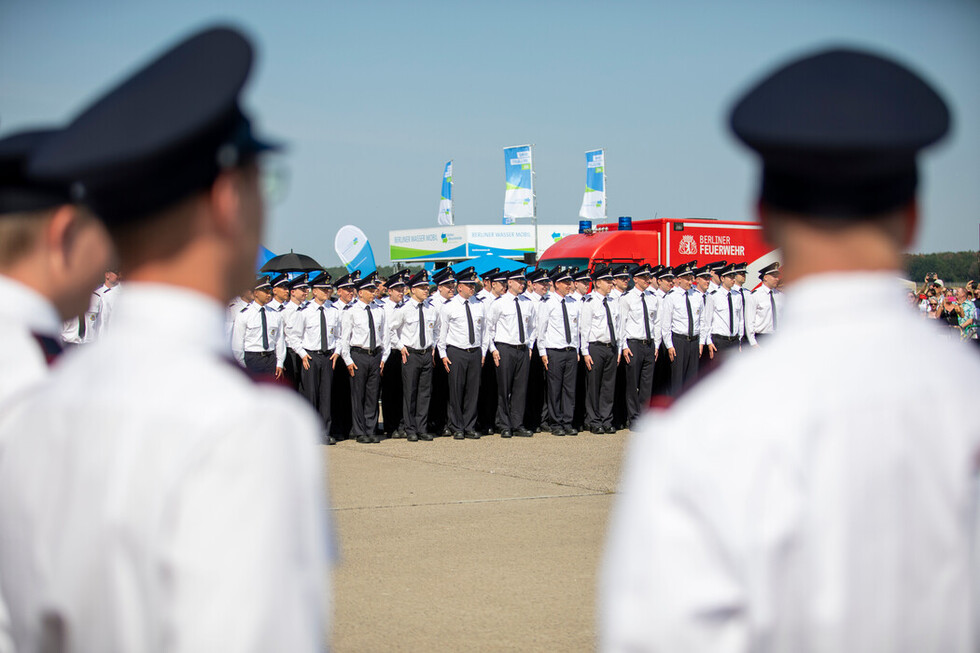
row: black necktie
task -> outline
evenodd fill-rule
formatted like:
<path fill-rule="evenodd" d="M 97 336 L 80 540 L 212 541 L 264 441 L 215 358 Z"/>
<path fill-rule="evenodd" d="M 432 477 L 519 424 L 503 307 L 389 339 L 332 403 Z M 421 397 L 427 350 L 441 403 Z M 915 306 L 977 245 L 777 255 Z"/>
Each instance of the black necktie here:
<path fill-rule="evenodd" d="M 86 333 L 86 315 L 84 312 L 78 319 L 78 336 L 80 340 L 84 340 Z"/>
<path fill-rule="evenodd" d="M 774 332 L 777 327 L 777 319 L 776 306 L 774 297 L 775 293 L 775 290 L 770 290 L 770 299 L 772 315 L 772 326 Z"/>
<path fill-rule="evenodd" d="M 734 331 L 733 312 L 733 302 L 731 292 L 728 292 L 727 299 L 728 300 L 729 316 L 730 331 L 731 337 L 735 335 Z"/>
<path fill-rule="evenodd" d="M 607 326 L 609 331 L 610 339 L 610 344 L 616 344 L 616 339 L 615 332 L 610 308 L 609 307 L 609 300 L 607 296 L 603 302 L 606 314 L 607 322 Z"/>
<path fill-rule="evenodd" d="M 688 337 L 693 337 L 694 333 L 693 322 L 693 314 L 692 307 L 690 301 L 690 296 L 688 291 L 684 291 L 687 311 L 688 321 Z"/>
<path fill-rule="evenodd" d="M 566 344 L 571 344 L 571 334 L 569 318 L 565 299 L 562 299 L 561 303 L 562 305 L 563 318 L 566 341 Z"/>
<path fill-rule="evenodd" d="M 745 297 L 745 289 L 740 288 L 739 292 L 742 299 L 743 319 L 743 335 L 747 333 L 747 315 Z"/>
<path fill-rule="evenodd" d="M 324 306 L 320 305 L 319 310 L 320 332 L 320 339 L 321 351 L 326 352 L 327 350 L 327 341 L 326 324 Z"/>
<path fill-rule="evenodd" d="M 645 299 L 645 293 L 641 293 L 641 301 L 643 312 L 643 317 L 646 336 L 647 341 L 652 339 L 649 323 L 649 317 L 648 308 Z"/>
<path fill-rule="evenodd" d="M 471 311 L 468 300 L 464 300 L 464 305 L 466 313 L 467 319 L 469 340 L 469 344 L 472 345 L 475 343 L 474 323 L 473 323 Z"/>
<path fill-rule="evenodd" d="M 367 317 L 368 315 L 369 341 L 369 348 L 373 354 L 374 351 L 377 346 L 375 328 L 375 324 L 372 311 L 370 305 L 366 305 Z"/>
<path fill-rule="evenodd" d="M 262 343 L 264 351 L 269 351 L 269 347 L 267 325 L 267 320 L 264 306 L 259 308 L 261 317 L 262 333 Z"/>
<path fill-rule="evenodd" d="M 418 307 L 418 327 L 419 333 L 420 349 L 426 349 L 426 343 L 424 319 L 423 304 L 419 302 Z"/>
<path fill-rule="evenodd" d="M 525 344 L 525 333 L 524 329 L 522 312 L 520 306 L 520 302 L 519 298 L 515 296 L 515 302 L 518 326 L 520 342 L 520 344 Z"/>

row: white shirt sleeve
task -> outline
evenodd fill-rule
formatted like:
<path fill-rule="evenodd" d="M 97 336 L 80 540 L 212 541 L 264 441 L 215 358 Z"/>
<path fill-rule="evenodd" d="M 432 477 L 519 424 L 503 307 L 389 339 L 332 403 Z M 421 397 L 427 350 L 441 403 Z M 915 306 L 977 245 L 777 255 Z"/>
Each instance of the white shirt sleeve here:
<path fill-rule="evenodd" d="M 757 300 L 756 293 L 749 293 L 745 300 L 745 306 L 743 310 L 745 311 L 745 321 L 746 335 L 751 346 L 755 346 L 757 344 L 755 336 L 755 321 L 757 306 Z"/>
<path fill-rule="evenodd" d="M 251 311 L 245 310 L 236 314 L 232 331 L 231 342 L 231 346 L 234 357 L 240 365 L 245 366 L 244 355 L 246 324 L 247 316 Z"/>
<path fill-rule="evenodd" d="M 662 300 L 660 308 L 661 314 L 659 318 L 662 341 L 667 349 L 673 348 L 672 338 L 673 300 L 672 302 L 673 293 L 667 293 Z"/>
<path fill-rule="evenodd" d="M 593 316 L 594 305 L 597 303 L 594 300 L 590 301 L 583 301 L 580 316 L 579 324 L 580 328 L 580 342 L 581 340 L 580 351 L 582 356 L 590 356 L 589 345 L 589 341 Z"/>
<path fill-rule="evenodd" d="M 276 360 L 276 367 L 281 369 L 284 365 L 286 352 L 285 335 L 285 324 L 280 315 L 279 320 L 279 332 L 275 342 Z"/>

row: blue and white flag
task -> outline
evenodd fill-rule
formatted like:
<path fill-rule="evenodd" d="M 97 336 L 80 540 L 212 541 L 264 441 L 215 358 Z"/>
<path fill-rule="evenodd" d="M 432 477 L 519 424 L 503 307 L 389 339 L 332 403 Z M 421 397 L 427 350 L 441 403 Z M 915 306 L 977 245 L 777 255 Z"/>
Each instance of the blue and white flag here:
<path fill-rule="evenodd" d="M 452 196 L 453 182 L 453 162 L 450 161 L 446 163 L 442 185 L 441 198 L 439 206 L 438 224 L 450 226 L 454 224 L 453 202 Z"/>
<path fill-rule="evenodd" d="M 504 148 L 506 186 L 503 216 L 505 220 L 512 218 L 534 218 L 533 173 L 531 145 Z"/>
<path fill-rule="evenodd" d="M 604 151 L 600 149 L 586 152 L 587 169 L 586 174 L 586 187 L 580 211 L 580 217 L 595 220 L 604 220 L 606 215 L 605 179 L 604 168 Z"/>
<path fill-rule="evenodd" d="M 345 225 L 338 230 L 335 239 L 335 250 L 348 271 L 360 270 L 362 277 L 376 270 L 376 265 L 371 246 L 364 232 L 357 227 L 350 225 Z"/>

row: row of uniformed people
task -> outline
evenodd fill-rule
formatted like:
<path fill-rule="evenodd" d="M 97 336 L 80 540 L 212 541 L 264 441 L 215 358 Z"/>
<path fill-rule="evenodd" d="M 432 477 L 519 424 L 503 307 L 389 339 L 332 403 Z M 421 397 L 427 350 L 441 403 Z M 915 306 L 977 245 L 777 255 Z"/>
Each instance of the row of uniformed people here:
<path fill-rule="evenodd" d="M 363 442 L 380 442 L 377 407 L 380 393 L 387 435 L 429 440 L 436 433 L 471 439 L 498 429 L 504 437 L 529 435 L 543 427 L 558 435 L 575 434 L 581 426 L 600 434 L 633 424 L 653 395 L 677 395 L 718 353 L 752 345 L 775 329 L 781 304 L 776 263 L 762 270 L 762 286 L 753 294 L 745 288 L 746 265 L 719 261 L 698 268 L 694 262 L 673 269 L 663 266 L 602 266 L 591 272 L 559 267 L 552 271 L 488 271 L 477 293 L 478 275 L 470 267 L 455 274 L 447 267 L 432 274 L 401 271 L 381 282 L 372 274 L 362 279 L 356 270 L 332 283 L 329 273 L 257 279 L 251 304 L 243 298 L 233 305 L 232 348 L 239 363 L 254 371 L 288 377 L 321 413 L 325 443 L 349 434 Z M 337 358 L 341 358 L 348 374 L 334 375 Z M 613 412 L 618 398 L 625 400 L 621 416 Z M 389 296 L 377 297 L 383 284 Z M 339 298 L 329 298 L 334 286 Z M 438 290 L 430 299 L 431 284 Z M 335 381 L 344 386 L 338 394 Z"/>

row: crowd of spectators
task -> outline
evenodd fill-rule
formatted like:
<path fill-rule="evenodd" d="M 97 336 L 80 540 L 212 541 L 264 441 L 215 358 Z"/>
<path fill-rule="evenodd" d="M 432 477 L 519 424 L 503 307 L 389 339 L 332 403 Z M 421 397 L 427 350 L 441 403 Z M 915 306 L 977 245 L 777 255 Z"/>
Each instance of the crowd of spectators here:
<path fill-rule="evenodd" d="M 933 273 L 926 276 L 921 288 L 908 292 L 908 299 L 910 304 L 917 307 L 922 316 L 927 319 L 934 319 L 947 326 L 949 335 L 980 345 L 978 338 L 977 319 L 980 307 L 980 289 L 975 281 L 968 281 L 964 287 L 949 287 Z"/>

